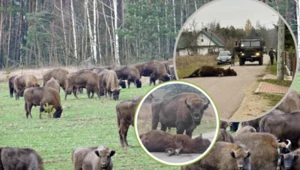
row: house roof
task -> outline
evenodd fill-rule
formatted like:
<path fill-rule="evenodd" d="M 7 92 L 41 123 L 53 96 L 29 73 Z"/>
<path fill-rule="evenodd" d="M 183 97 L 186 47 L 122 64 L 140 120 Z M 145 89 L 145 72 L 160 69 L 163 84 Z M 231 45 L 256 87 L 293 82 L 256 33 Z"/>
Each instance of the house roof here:
<path fill-rule="evenodd" d="M 177 48 L 179 49 L 183 49 L 189 47 L 193 47 L 198 46 L 197 43 L 197 38 L 198 38 L 200 34 L 204 34 L 207 37 L 219 47 L 224 47 L 224 43 L 217 35 L 212 32 L 208 30 L 200 30 L 202 31 L 194 32 L 182 32 L 180 37 L 178 41 Z"/>

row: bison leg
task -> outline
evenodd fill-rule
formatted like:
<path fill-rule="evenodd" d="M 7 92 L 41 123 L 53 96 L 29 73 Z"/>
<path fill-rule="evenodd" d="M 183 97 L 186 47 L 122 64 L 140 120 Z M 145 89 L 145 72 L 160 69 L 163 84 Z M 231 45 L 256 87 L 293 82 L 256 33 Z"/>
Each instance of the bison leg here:
<path fill-rule="evenodd" d="M 127 80 L 128 87 L 130 90 L 130 82 L 131 81 Z"/>
<path fill-rule="evenodd" d="M 124 143 L 126 145 L 124 137 L 125 136 L 124 133 L 124 128 L 126 127 L 123 126 L 124 122 L 123 120 L 119 121 L 118 120 L 119 131 L 119 135 L 121 146 L 124 147 Z"/>
<path fill-rule="evenodd" d="M 192 134 L 194 129 L 186 129 L 186 135 L 189 135 L 187 136 L 192 137 Z"/>
<path fill-rule="evenodd" d="M 29 104 L 25 102 L 26 118 L 28 119 L 29 114 L 32 119 L 31 111 L 33 104 Z"/>
<path fill-rule="evenodd" d="M 128 147 L 127 136 L 128 131 L 129 127 L 129 124 L 125 123 L 127 124 L 124 126 L 124 137 L 123 137 L 125 142 L 125 146 Z"/>
<path fill-rule="evenodd" d="M 77 94 L 77 88 L 74 87 L 73 89 L 73 93 L 76 99 L 78 99 Z"/>
<path fill-rule="evenodd" d="M 183 134 L 185 129 L 184 124 L 180 122 L 178 122 L 176 126 L 177 135 L 178 134 Z"/>
<path fill-rule="evenodd" d="M 42 117 L 42 112 L 46 111 L 45 110 L 42 104 L 40 106 L 40 110 L 39 119 L 43 118 Z"/>
<path fill-rule="evenodd" d="M 86 87 L 87 91 L 88 98 L 90 99 L 91 98 L 90 95 L 91 91 L 89 87 Z"/>
<path fill-rule="evenodd" d="M 166 131 L 167 127 L 167 126 L 161 123 L 161 129 L 162 131 Z"/>

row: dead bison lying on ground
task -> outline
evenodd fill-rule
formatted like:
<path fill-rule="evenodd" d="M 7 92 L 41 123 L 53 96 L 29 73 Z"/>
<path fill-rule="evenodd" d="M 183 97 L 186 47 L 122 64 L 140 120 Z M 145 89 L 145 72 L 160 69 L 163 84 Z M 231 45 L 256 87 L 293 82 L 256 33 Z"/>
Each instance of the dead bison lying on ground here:
<path fill-rule="evenodd" d="M 140 80 L 141 77 L 139 72 L 137 68 L 133 66 L 122 66 L 122 67 L 114 69 L 112 69 L 116 72 L 118 79 L 123 80 L 127 80 L 128 88 L 130 88 L 130 83 L 133 82 L 137 88 L 141 88 L 142 84 Z"/>
<path fill-rule="evenodd" d="M 144 134 L 141 134 L 140 137 L 142 143 L 146 149 L 150 152 L 167 152 L 168 157 L 169 156 L 174 154 L 185 153 L 202 153 L 206 151 L 210 144 L 210 141 L 207 139 L 203 139 L 202 136 L 192 139 L 189 136 L 180 134 L 174 135 L 168 133 L 163 131 L 156 130 L 152 130 Z"/>
<path fill-rule="evenodd" d="M 218 67 L 217 68 L 212 66 L 202 66 L 202 67 L 196 70 L 190 75 L 183 78 L 200 77 L 213 77 L 230 76 L 237 76 L 237 73 L 232 69 L 230 67 L 226 69 Z"/>
<path fill-rule="evenodd" d="M 202 117 L 205 109 L 207 109 L 209 102 L 206 102 L 195 93 L 182 93 L 173 97 L 162 100 L 157 101 L 152 104 L 152 130 L 156 130 L 159 122 L 161 122 L 161 131 L 166 131 L 167 127 L 176 127 L 177 131 L 177 134 L 183 134 L 185 130 L 186 135 L 191 137 L 194 130 L 201 122 Z"/>
<path fill-rule="evenodd" d="M 43 164 L 43 160 L 42 159 L 38 153 L 32 149 L 28 148 L 17 148 L 5 147 L 1 147 L 0 150 L 0 169 L 3 170 L 44 170 Z"/>
<path fill-rule="evenodd" d="M 65 82 L 67 78 L 67 76 L 69 73 L 67 70 L 59 68 L 55 68 L 57 69 L 53 69 L 47 72 L 43 75 L 43 86 L 45 86 L 46 82 L 52 78 L 52 77 L 56 79 L 58 82 L 61 88 L 62 87 L 64 91 L 66 87 Z"/>
<path fill-rule="evenodd" d="M 251 170 L 251 163 L 250 161 L 252 157 L 250 158 L 251 153 L 247 146 L 240 143 L 215 142 L 217 143 L 214 146 L 210 151 L 204 158 L 193 164 L 180 168 L 183 170 L 237 170 Z"/>
<path fill-rule="evenodd" d="M 37 87 L 39 86 L 38 81 L 36 77 L 32 75 L 18 75 L 20 76 L 16 76 L 14 80 L 14 88 L 16 92 L 15 96 L 16 100 L 19 100 L 19 98 L 26 88 L 33 87 Z"/>
<path fill-rule="evenodd" d="M 162 63 L 155 61 L 151 61 L 149 62 L 135 65 L 135 66 L 139 71 L 141 76 L 150 76 L 150 85 L 153 83 L 155 86 L 155 81 L 158 80 L 161 82 L 165 82 L 170 80 L 170 75 L 168 75 L 166 68 Z"/>
<path fill-rule="evenodd" d="M 86 72 L 71 73 L 67 75 L 66 83 L 65 100 L 67 99 L 67 95 L 72 93 L 72 91 L 77 100 L 78 98 L 76 92 L 77 89 L 80 88 L 86 88 L 87 92 L 88 98 L 93 98 L 95 92 L 98 96 L 98 98 L 100 98 L 99 85 L 99 78 L 97 74 L 93 72 L 89 71 L 88 71 Z M 91 94 L 92 92 L 92 96 Z"/>
<path fill-rule="evenodd" d="M 44 108 L 45 104 L 52 105 L 55 110 L 54 114 L 53 115 L 54 118 L 58 118 L 60 117 L 63 110 L 61 106 L 60 97 L 58 92 L 52 88 L 46 87 L 32 87 L 27 89 L 26 89 L 24 93 L 25 104 L 26 118 L 28 118 L 29 114 L 32 119 L 31 111 L 32 107 L 33 106 L 40 106 L 40 113 L 39 118 L 41 118 L 41 113 L 45 111 Z"/>
<path fill-rule="evenodd" d="M 118 83 L 118 79 L 116 74 L 115 71 L 111 70 L 106 70 L 108 71 L 102 71 L 99 76 L 101 80 L 100 83 L 101 88 L 104 88 L 105 94 L 105 95 L 109 94 L 110 100 L 112 95 L 113 95 L 113 99 L 116 100 L 120 99 L 119 98 L 120 91 Z"/>
<path fill-rule="evenodd" d="M 56 79 L 52 77 L 50 80 L 49 79 L 45 85 L 45 87 L 49 87 L 55 89 L 59 94 L 60 90 L 60 86 L 59 83 Z"/>
<path fill-rule="evenodd" d="M 112 157 L 115 153 L 115 151 L 108 148 L 104 146 L 98 146 L 98 147 L 78 148 L 75 149 L 72 154 L 72 161 L 74 166 L 74 170 L 101 170 L 103 169 L 108 170 L 112 170 L 113 168 L 113 164 Z"/>
<path fill-rule="evenodd" d="M 12 76 L 10 77 L 8 82 L 10 95 L 11 99 L 13 97 L 13 93 L 15 93 L 14 84 L 14 80 L 16 76 L 15 74 L 14 76 Z M 20 95 L 23 96 L 23 94 Z"/>
<path fill-rule="evenodd" d="M 128 146 L 127 137 L 127 133 L 130 125 L 134 126 L 134 117 L 136 108 L 138 104 L 142 98 L 142 96 L 139 96 L 132 99 L 133 100 L 128 100 L 122 101 L 116 105 L 117 119 L 118 126 L 119 130 L 119 135 L 122 148 L 123 147 L 125 146 L 126 147 Z"/>

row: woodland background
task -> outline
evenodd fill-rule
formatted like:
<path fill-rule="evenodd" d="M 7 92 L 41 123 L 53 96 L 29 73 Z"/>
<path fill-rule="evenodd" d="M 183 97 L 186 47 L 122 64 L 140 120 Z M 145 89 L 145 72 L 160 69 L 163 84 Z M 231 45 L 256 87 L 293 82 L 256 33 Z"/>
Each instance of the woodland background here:
<path fill-rule="evenodd" d="M 190 15 L 200 7 L 213 0 L 1 0 L 0 5 L 0 69 L 29 68 L 35 68 L 47 66 L 66 66 L 71 65 L 76 66 L 88 63 L 94 65 L 129 64 L 151 60 L 164 60 L 171 59 L 173 55 L 176 38 L 181 27 Z M 266 3 L 281 13 L 291 27 L 295 35 L 297 35 L 297 0 L 263 0 L 262 2 Z M 235 28 L 225 28 L 219 29 L 220 35 L 236 34 Z"/>

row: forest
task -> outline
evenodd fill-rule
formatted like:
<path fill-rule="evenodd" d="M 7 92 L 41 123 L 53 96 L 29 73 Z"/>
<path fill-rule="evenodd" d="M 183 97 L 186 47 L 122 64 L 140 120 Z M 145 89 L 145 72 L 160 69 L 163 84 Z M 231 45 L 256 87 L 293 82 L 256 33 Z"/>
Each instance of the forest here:
<path fill-rule="evenodd" d="M 135 63 L 152 60 L 167 60 L 173 57 L 174 48 L 177 36 L 182 26 L 190 15 L 202 6 L 213 0 L 119 0 L 1 0 L 0 5 L 0 69 L 31 68 L 35 68 L 47 66 L 66 66 L 70 65 L 77 66 L 88 64 L 97 65 L 122 65 Z M 294 34 L 297 35 L 297 0 L 262 0 L 267 4 L 279 12 L 287 21 L 292 29 Z"/>

